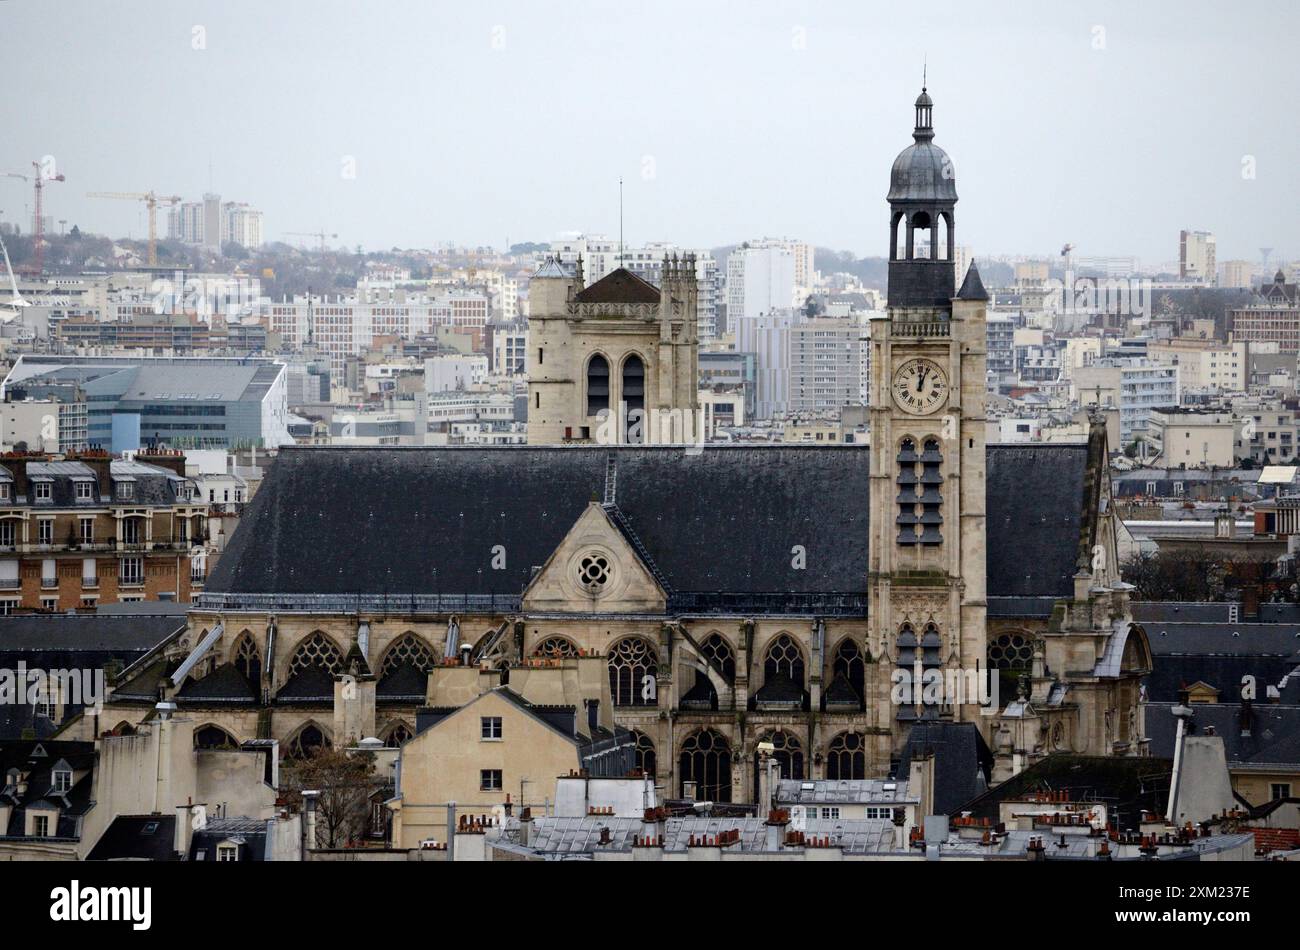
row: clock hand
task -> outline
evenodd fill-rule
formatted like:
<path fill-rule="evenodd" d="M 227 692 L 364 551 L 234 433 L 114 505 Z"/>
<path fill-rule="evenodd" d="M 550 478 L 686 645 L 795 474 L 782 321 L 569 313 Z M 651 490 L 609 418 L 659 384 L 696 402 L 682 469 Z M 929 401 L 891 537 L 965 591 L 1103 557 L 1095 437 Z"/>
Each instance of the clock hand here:
<path fill-rule="evenodd" d="M 921 369 L 918 376 L 917 391 L 919 394 L 924 388 L 925 379 L 928 374 L 928 370 Z"/>

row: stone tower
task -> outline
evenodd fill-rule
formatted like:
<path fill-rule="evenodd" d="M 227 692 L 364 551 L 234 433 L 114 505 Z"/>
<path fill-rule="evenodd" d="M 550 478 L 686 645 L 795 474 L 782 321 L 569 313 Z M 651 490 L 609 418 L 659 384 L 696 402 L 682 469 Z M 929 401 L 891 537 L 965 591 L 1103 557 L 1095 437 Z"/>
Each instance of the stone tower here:
<path fill-rule="evenodd" d="M 546 261 L 530 280 L 528 434 L 528 444 L 583 443 L 618 444 L 682 444 L 699 440 L 697 290 L 695 257 L 665 257 L 658 287 L 621 266 L 590 286 L 584 284 L 581 259 L 571 271 L 554 259 Z"/>
<path fill-rule="evenodd" d="M 975 686 L 974 671 L 984 669 L 986 608 L 985 445 L 986 294 L 973 263 L 957 295 L 953 298 L 956 188 L 952 162 L 933 142 L 932 99 L 924 89 L 915 103 L 914 143 L 897 156 L 891 171 L 888 306 L 884 316 L 871 320 L 871 430 L 870 591 L 871 641 L 879 646 L 881 661 L 915 676 L 921 670 L 961 675 L 963 684 Z M 914 691 L 911 704 L 890 696 L 881 717 L 895 723 L 895 740 L 905 738 L 907 724 L 918 718 L 950 718 L 964 722 L 979 716 L 972 703 L 926 702 Z"/>

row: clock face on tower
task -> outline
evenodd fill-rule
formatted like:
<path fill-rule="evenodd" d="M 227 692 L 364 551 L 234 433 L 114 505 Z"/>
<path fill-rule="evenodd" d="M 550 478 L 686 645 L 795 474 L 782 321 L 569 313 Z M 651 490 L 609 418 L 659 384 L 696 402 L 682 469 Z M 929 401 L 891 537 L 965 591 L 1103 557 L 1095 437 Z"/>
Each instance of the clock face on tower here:
<path fill-rule="evenodd" d="M 902 364 L 894 374 L 892 390 L 894 399 L 898 406 L 906 412 L 920 415 L 932 412 L 943 404 L 948 394 L 948 383 L 944 372 L 938 364 L 928 359 L 913 359 Z"/>

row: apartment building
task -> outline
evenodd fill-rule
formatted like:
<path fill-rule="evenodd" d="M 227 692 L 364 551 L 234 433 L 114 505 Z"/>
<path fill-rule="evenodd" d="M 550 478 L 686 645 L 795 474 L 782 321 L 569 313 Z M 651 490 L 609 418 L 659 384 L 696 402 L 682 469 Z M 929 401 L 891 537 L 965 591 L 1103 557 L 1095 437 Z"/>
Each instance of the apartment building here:
<path fill-rule="evenodd" d="M 763 241 L 743 244 L 728 255 L 726 278 L 727 311 L 729 325 L 737 326 L 740 320 L 759 316 L 777 309 L 796 308 L 802 305 L 803 300 L 797 288 L 795 254 L 787 243 Z"/>
<path fill-rule="evenodd" d="M 1248 345 L 1242 342 L 1225 342 L 1208 339 L 1176 338 L 1167 340 L 1153 340 L 1148 342 L 1147 353 L 1152 362 L 1162 365 L 1179 367 L 1181 388 L 1184 393 L 1199 392 L 1244 392 L 1248 387 Z"/>
<path fill-rule="evenodd" d="M 74 390 L 67 402 L 57 398 L 24 398 L 22 394 L 12 394 L 0 407 L 0 450 L 11 451 L 21 445 L 28 451 L 56 453 L 83 450 L 88 447 L 87 406 L 83 394 L 79 399 Z"/>
<path fill-rule="evenodd" d="M 1072 382 L 1072 399 L 1080 404 L 1119 408 L 1120 417 L 1120 436 L 1125 443 L 1146 431 L 1148 421 L 1153 410 L 1178 406 L 1180 402 L 1179 366 L 1162 366 L 1141 357 L 1108 357 L 1075 370 Z"/>
<path fill-rule="evenodd" d="M 819 318 L 790 326 L 789 334 L 789 388 L 788 411 L 792 413 L 835 411 L 847 405 L 859 406 L 867 404 L 870 379 L 870 363 L 869 328 L 855 320 Z"/>
<path fill-rule="evenodd" d="M 292 350 L 311 348 L 329 359 L 332 371 L 340 375 L 349 356 L 359 356 L 376 346 L 376 338 L 391 337 L 408 340 L 443 329 L 458 330 L 472 335 L 474 350 L 484 351 L 485 328 L 491 311 L 487 294 L 474 291 L 454 291 L 435 296 L 398 291 L 390 294 L 379 292 L 363 296 L 325 298 L 303 297 L 260 304 L 260 315 L 268 319 L 271 334 L 283 347 Z"/>
<path fill-rule="evenodd" d="M 173 599 L 187 603 L 206 578 L 206 557 L 193 557 L 193 548 L 205 544 L 207 505 L 195 493 L 193 482 L 185 477 L 185 459 L 181 452 L 138 456 L 132 460 L 113 459 L 105 453 L 88 452 L 55 460 L 40 454 L 0 456 L 0 616 L 22 609 L 60 611 L 126 601 Z"/>
<path fill-rule="evenodd" d="M 1300 284 L 1288 282 L 1284 273 L 1279 269 L 1271 284 L 1264 284 L 1245 307 L 1230 311 L 1231 326 L 1234 339 L 1248 343 L 1265 342 L 1276 342 L 1283 353 L 1300 353 Z"/>
<path fill-rule="evenodd" d="M 1237 425 L 1231 412 L 1207 412 L 1189 409 L 1167 408 L 1152 411 L 1148 419 L 1147 439 L 1160 454 L 1160 463 L 1167 467 L 1204 468 L 1210 467 L 1231 468 L 1235 463 L 1235 448 Z"/>
<path fill-rule="evenodd" d="M 1179 277 L 1185 280 L 1197 280 L 1209 285 L 1217 283 L 1216 242 L 1214 235 L 1208 232 L 1182 230 L 1180 236 Z"/>
<path fill-rule="evenodd" d="M 1251 458 L 1259 465 L 1286 463 L 1295 460 L 1300 439 L 1300 425 L 1294 412 L 1278 408 L 1258 405 L 1244 407 L 1236 403 L 1237 424 L 1235 443 L 1235 453 L 1238 458 Z"/>

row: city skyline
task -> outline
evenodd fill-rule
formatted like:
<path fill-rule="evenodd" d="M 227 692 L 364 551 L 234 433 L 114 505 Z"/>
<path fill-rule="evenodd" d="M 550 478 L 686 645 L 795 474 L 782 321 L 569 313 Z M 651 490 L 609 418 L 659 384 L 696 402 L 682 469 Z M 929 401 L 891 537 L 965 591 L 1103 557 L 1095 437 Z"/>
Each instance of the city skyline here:
<path fill-rule="evenodd" d="M 249 202 L 266 213 L 268 241 L 322 229 L 351 248 L 425 247 L 450 240 L 474 246 L 550 240 L 560 231 L 618 234 L 620 177 L 628 244 L 668 239 L 682 246 L 714 247 L 762 234 L 795 234 L 812 243 L 871 257 L 885 253 L 879 178 L 896 152 L 896 135 L 927 63 L 938 144 L 960 158 L 962 239 L 980 255 L 1048 254 L 1070 242 L 1081 255 L 1133 255 L 1147 262 L 1175 260 L 1181 229 L 1211 231 L 1218 238 L 1219 260 L 1258 260 L 1261 246 L 1293 258 L 1300 246 L 1294 223 L 1269 209 L 1300 205 L 1300 188 L 1285 173 L 1300 163 L 1300 150 L 1281 124 L 1259 123 L 1259 110 L 1232 106 L 1291 85 L 1282 42 L 1297 14 L 1282 3 L 1250 8 L 1206 31 L 1212 8 L 1202 3 L 1133 11 L 1105 2 L 1085 11 L 1043 11 L 1018 3 L 977 11 L 951 5 L 906 12 L 845 6 L 793 10 L 767 4 L 694 8 L 669 3 L 627 35 L 612 12 L 584 4 L 563 21 L 514 3 L 473 10 L 392 3 L 378 17 L 334 4 L 278 5 L 253 19 L 218 5 L 154 6 L 133 25 L 134 42 L 106 50 L 95 45 L 112 23 L 111 10 L 81 3 L 58 27 L 63 52 L 29 64 L 28 80 L 64 108 L 38 115 L 7 99 L 0 171 L 25 171 L 48 154 L 68 179 L 46 190 L 46 216 L 114 236 L 144 236 L 144 207 L 86 198 L 88 191 L 155 191 L 194 199 L 208 190 Z M 9 34 L 21 48 L 49 29 L 31 3 L 0 8 Z M 7 178 L 0 197 L 4 220 L 27 227 L 32 209 L 29 184 Z M 379 66 L 349 52 L 378 46 L 390 51 Z M 92 61 L 118 81 L 99 84 L 81 64 Z M 152 84 L 151 106 L 141 109 L 135 91 Z"/>

